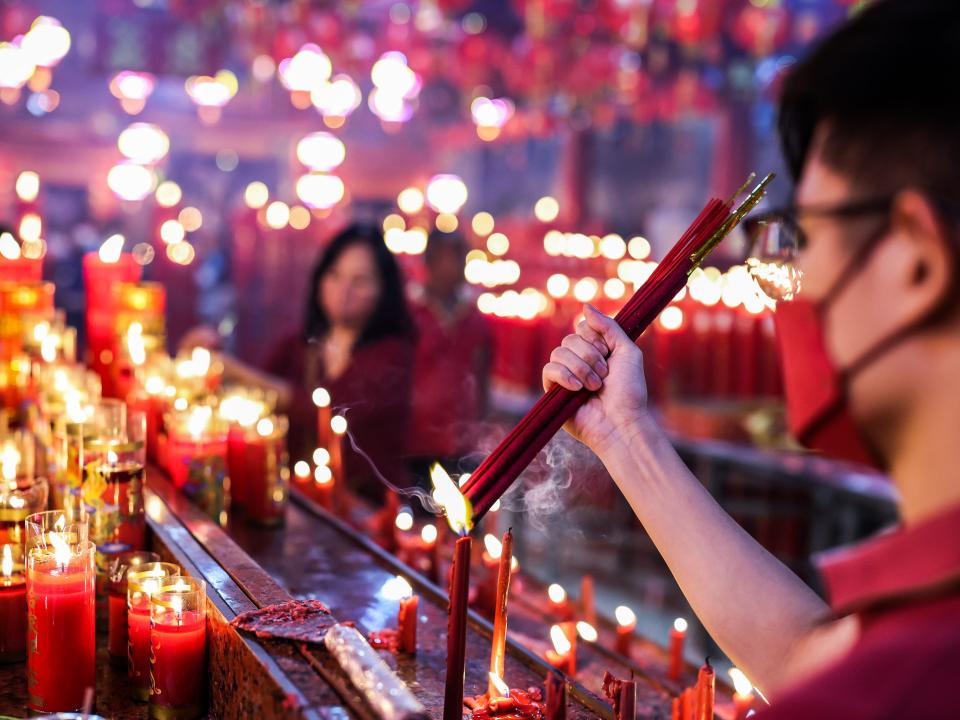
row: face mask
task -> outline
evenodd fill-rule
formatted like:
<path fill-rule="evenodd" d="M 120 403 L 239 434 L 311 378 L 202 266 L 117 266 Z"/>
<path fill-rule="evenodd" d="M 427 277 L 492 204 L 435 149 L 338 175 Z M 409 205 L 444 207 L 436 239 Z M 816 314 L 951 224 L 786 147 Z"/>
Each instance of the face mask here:
<path fill-rule="evenodd" d="M 849 407 L 849 387 L 852 377 L 918 328 L 920 324 L 903 328 L 874 344 L 847 368 L 841 370 L 836 367 L 827 349 L 824 317 L 829 307 L 866 264 L 869 257 L 880 242 L 879 234 L 867 241 L 847 264 L 837 280 L 820 301 L 813 301 L 800 296 L 788 302 L 779 302 L 775 314 L 775 323 L 782 366 L 789 430 L 803 446 L 834 458 L 855 462 L 883 470 L 886 465 L 855 423 Z"/>

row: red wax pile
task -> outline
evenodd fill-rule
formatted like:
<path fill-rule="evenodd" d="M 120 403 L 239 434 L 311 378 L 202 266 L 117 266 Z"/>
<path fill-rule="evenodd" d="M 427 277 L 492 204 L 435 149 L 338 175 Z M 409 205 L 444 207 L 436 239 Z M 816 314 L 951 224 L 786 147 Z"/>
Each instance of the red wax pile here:
<path fill-rule="evenodd" d="M 529 688 L 525 691 L 517 689 L 510 689 L 508 697 L 497 697 L 491 698 L 487 695 L 467 699 L 466 703 L 472 710 L 471 717 L 475 720 L 486 720 L 490 718 L 499 718 L 503 720 L 542 720 L 544 716 L 540 690 L 536 688 Z"/>

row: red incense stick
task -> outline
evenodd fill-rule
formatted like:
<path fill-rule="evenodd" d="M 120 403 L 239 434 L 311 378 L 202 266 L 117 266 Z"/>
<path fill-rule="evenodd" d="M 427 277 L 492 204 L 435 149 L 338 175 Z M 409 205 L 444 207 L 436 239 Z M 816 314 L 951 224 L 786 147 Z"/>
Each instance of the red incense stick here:
<path fill-rule="evenodd" d="M 472 542 L 468 535 L 458 539 L 455 546 L 449 591 L 447 659 L 443 716 L 443 720 L 462 720 L 465 665 L 466 657 L 466 643 L 470 564 Z"/>

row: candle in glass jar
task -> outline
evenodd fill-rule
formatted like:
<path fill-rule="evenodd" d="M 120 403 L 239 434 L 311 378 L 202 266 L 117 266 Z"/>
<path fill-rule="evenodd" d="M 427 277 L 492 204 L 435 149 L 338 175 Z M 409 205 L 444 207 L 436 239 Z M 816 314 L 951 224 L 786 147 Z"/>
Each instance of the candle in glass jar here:
<path fill-rule="evenodd" d="M 173 717 L 183 720 L 202 717 L 205 711 L 206 681 L 205 582 L 194 578 L 179 577 L 165 582 L 150 598 L 151 628 L 150 632 L 152 689 L 150 697 L 150 717 L 163 720 Z"/>
<path fill-rule="evenodd" d="M 147 563 L 159 562 L 160 556 L 156 553 L 145 551 L 130 551 L 122 553 L 114 558 L 109 569 L 108 590 L 108 650 L 112 663 L 126 667 L 128 655 L 128 616 L 127 575 L 131 568 L 135 571 Z"/>
<path fill-rule="evenodd" d="M 128 659 L 128 675 L 130 680 L 132 698 L 145 703 L 150 697 L 151 610 L 150 598 L 163 584 L 164 579 L 180 576 L 180 568 L 173 563 L 156 562 L 144 564 L 139 570 L 127 572 L 127 581 Z"/>
<path fill-rule="evenodd" d="M 27 676 L 28 706 L 34 712 L 78 711 L 83 707 L 85 694 L 95 686 L 95 587 L 94 544 L 87 540 L 76 543 L 69 543 L 67 533 L 51 531 L 47 537 L 50 546 L 38 545 L 29 549 L 27 558 L 28 650 Z"/>
<path fill-rule="evenodd" d="M 22 556 L 21 547 L 3 544 L 0 559 L 0 663 L 20 662 L 24 659 L 27 628 L 26 582 L 23 572 Z"/>

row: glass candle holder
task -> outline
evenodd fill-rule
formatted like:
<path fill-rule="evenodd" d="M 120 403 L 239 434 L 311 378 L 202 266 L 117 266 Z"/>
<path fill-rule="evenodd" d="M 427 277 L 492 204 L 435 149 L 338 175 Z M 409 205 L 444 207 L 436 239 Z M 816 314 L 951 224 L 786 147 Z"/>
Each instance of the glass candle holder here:
<path fill-rule="evenodd" d="M 60 509 L 32 513 L 24 519 L 26 551 L 28 557 L 32 550 L 37 549 L 43 552 L 53 553 L 58 545 L 65 542 L 72 547 L 83 543 L 89 540 L 89 517 L 81 510 L 71 512 L 67 510 Z"/>
<path fill-rule="evenodd" d="M 230 483 L 225 461 L 227 446 L 227 427 L 225 422 L 214 414 L 212 406 L 206 405 L 196 405 L 185 410 L 172 413 L 167 415 L 168 440 L 166 449 L 168 471 L 174 486 L 179 488 L 214 521 L 225 525 L 230 502 Z"/>
<path fill-rule="evenodd" d="M 69 417 L 59 417 L 54 428 L 53 439 L 54 471 L 50 490 L 52 507 L 65 508 L 78 501 L 83 479 L 83 451 L 85 423 Z"/>
<path fill-rule="evenodd" d="M 3 544 L 0 550 L 0 663 L 14 663 L 23 661 L 25 656 L 27 624 L 26 585 L 23 558 L 23 545 Z"/>
<path fill-rule="evenodd" d="M 166 579 L 180 576 L 180 568 L 176 564 L 161 562 L 143 564 L 139 569 L 127 571 L 128 666 L 128 676 L 131 683 L 131 695 L 136 701 L 145 702 L 149 699 L 151 686 L 150 671 L 150 627 L 151 621 L 150 596 L 158 590 Z"/>
<path fill-rule="evenodd" d="M 40 512 L 47 507 L 48 495 L 48 483 L 42 479 L 36 479 L 29 485 L 23 488 L 16 484 L 0 487 L 0 545 L 8 544 L 21 546 L 25 545 L 25 529 L 24 522 L 28 516 Z"/>
<path fill-rule="evenodd" d="M 167 356 L 159 354 L 148 358 L 145 364 L 136 368 L 134 389 L 127 398 L 128 410 L 144 412 L 146 419 L 146 439 L 147 457 L 155 462 L 158 457 L 158 438 L 164 427 L 164 414 L 167 410 L 170 400 L 167 391 L 168 387 L 174 389 L 171 383 L 173 372 L 171 359 Z"/>
<path fill-rule="evenodd" d="M 113 557 L 108 570 L 108 650 L 111 662 L 122 667 L 127 667 L 128 647 L 128 615 L 127 610 L 128 600 L 127 596 L 128 588 L 127 578 L 128 572 L 142 569 L 146 564 L 160 562 L 159 554 L 147 551 L 128 551 Z"/>
<path fill-rule="evenodd" d="M 248 503 L 247 492 L 249 486 L 246 462 L 246 449 L 250 440 L 256 436 L 255 428 L 259 420 L 270 413 L 274 401 L 262 392 L 249 388 L 232 388 L 220 401 L 217 414 L 229 425 L 227 452 L 227 469 L 230 480 L 231 507 L 243 507 Z"/>
<path fill-rule="evenodd" d="M 290 472 L 287 445 L 288 420 L 284 415 L 262 417 L 256 424 L 253 432 L 245 436 L 245 465 L 247 485 L 247 518 L 255 523 L 266 525 L 280 525 L 284 519 L 289 489 Z"/>
<path fill-rule="evenodd" d="M 151 629 L 151 663 L 152 691 L 150 697 L 150 717 L 160 720 L 190 720 L 204 716 L 206 704 L 206 600 L 204 581 L 189 577 L 178 577 L 167 581 L 150 597 Z"/>
<path fill-rule="evenodd" d="M 36 439 L 32 433 L 25 430 L 7 431 L 5 437 L 0 438 L 0 480 L 8 487 L 15 485 L 21 487 L 26 487 L 31 483 L 36 474 Z"/>
<path fill-rule="evenodd" d="M 95 688 L 95 593 L 94 544 L 82 537 L 86 534 L 77 526 L 70 526 L 65 530 L 50 529 L 38 534 L 31 532 L 28 518 L 27 576 L 26 581 L 28 616 L 27 643 L 27 674 L 28 708 L 34 712 L 76 711 L 82 709 L 88 688 Z"/>

